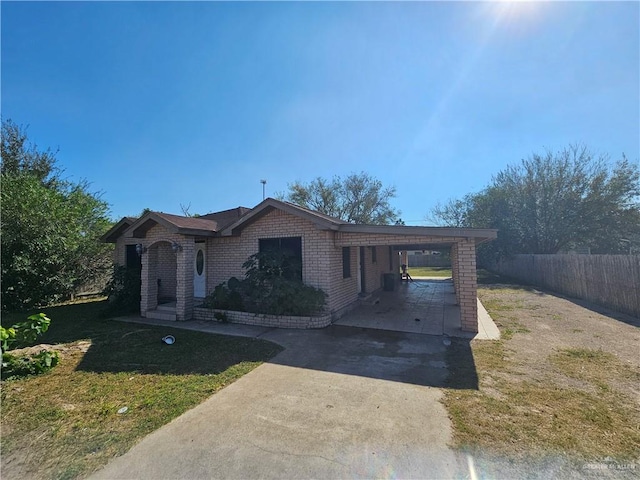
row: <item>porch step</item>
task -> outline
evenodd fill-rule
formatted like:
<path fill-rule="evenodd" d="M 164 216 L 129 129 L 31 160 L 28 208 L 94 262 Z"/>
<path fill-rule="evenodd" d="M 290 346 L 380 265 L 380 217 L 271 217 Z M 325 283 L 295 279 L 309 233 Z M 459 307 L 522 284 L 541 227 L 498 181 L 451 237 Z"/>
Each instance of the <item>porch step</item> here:
<path fill-rule="evenodd" d="M 172 302 L 170 303 L 161 304 L 157 305 L 156 309 L 164 312 L 168 312 L 175 313 L 176 311 L 176 302 Z"/>
<path fill-rule="evenodd" d="M 146 317 L 149 318 L 163 320 L 172 321 L 176 321 L 177 317 L 175 312 L 175 308 L 171 310 L 167 309 L 162 309 L 158 308 L 157 310 L 151 310 L 146 312 Z"/>

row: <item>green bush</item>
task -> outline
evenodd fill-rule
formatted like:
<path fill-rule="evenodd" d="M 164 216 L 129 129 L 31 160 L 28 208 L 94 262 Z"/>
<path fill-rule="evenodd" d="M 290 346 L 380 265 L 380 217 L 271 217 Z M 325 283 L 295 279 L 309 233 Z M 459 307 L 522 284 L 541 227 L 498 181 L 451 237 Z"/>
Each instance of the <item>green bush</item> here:
<path fill-rule="evenodd" d="M 3 380 L 23 377 L 29 375 L 34 375 L 46 372 L 57 365 L 59 361 L 59 352 L 43 350 L 35 354 L 27 355 L 16 355 L 6 352 L 17 346 L 22 346 L 34 343 L 38 337 L 48 330 L 51 321 L 43 312 L 29 316 L 26 321 L 20 322 L 9 328 L 0 327 L 0 337 L 2 353 L 2 365 L 1 376 Z"/>
<path fill-rule="evenodd" d="M 30 355 L 14 355 L 10 353 L 2 353 L 2 367 L 1 376 L 2 380 L 7 380 L 20 378 L 31 375 L 36 375 L 44 373 L 55 367 L 59 362 L 59 353 L 55 351 L 48 351 L 43 349 L 38 353 Z"/>
<path fill-rule="evenodd" d="M 141 287 L 140 269 L 136 268 L 126 267 L 118 265 L 114 265 L 112 276 L 107 285 L 103 293 L 108 297 L 109 302 L 105 314 L 110 315 L 134 313 L 139 313 L 141 296 L 140 297 Z"/>
<path fill-rule="evenodd" d="M 26 321 L 20 322 L 9 328 L 0 327 L 0 334 L 1 348 L 3 353 L 17 346 L 23 346 L 34 342 L 39 336 L 47 331 L 50 325 L 51 321 L 44 313 L 40 313 L 29 316 Z"/>
<path fill-rule="evenodd" d="M 326 295 L 322 290 L 306 285 L 299 281 L 287 279 L 281 277 L 275 278 L 263 285 L 264 290 L 253 290 L 262 293 L 258 296 L 260 303 L 255 303 L 256 311 L 276 315 L 281 315 L 304 316 L 316 314 L 321 312 L 325 303 Z"/>
<path fill-rule="evenodd" d="M 223 282 L 215 287 L 213 292 L 206 298 L 202 305 L 208 308 L 214 308 L 228 310 L 243 311 L 244 309 L 243 296 L 241 292 L 244 284 L 233 276 L 228 282 Z"/>
<path fill-rule="evenodd" d="M 292 270 L 289 265 L 290 259 L 277 253 L 271 252 L 261 252 L 249 257 L 242 267 L 247 270 L 244 281 L 234 277 L 218 285 L 206 299 L 203 305 L 208 308 L 241 311 L 264 314 L 279 315 L 306 316 L 317 314 L 323 311 L 326 300 L 326 294 L 320 289 L 305 285 L 298 279 L 287 274 Z"/>

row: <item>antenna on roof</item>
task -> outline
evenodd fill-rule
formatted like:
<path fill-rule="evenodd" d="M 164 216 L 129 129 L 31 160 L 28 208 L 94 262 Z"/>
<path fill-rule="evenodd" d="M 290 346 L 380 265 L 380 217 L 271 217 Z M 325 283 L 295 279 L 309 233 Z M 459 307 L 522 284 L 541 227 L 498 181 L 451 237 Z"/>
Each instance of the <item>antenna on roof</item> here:
<path fill-rule="evenodd" d="M 261 179 L 260 182 L 262 184 L 263 194 L 263 200 L 265 200 L 265 189 L 267 181 L 266 179 Z"/>

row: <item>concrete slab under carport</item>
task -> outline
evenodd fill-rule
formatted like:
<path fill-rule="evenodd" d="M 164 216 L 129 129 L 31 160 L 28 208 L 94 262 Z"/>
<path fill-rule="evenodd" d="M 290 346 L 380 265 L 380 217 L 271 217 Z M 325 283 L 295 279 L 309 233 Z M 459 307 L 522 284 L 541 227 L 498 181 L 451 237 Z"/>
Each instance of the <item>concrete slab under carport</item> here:
<path fill-rule="evenodd" d="M 476 249 L 479 244 L 497 238 L 497 229 L 475 229 L 440 227 L 391 226 L 387 225 L 358 225 L 342 224 L 334 237 L 334 246 L 339 247 L 361 247 L 372 247 L 387 246 L 396 251 L 446 249 L 450 249 L 453 282 L 456 301 L 460 308 L 461 331 L 479 333 L 477 301 Z M 395 260 L 396 266 L 391 265 L 389 270 L 398 272 L 400 266 Z M 366 267 L 359 270 L 363 279 L 367 271 Z M 369 292 L 365 287 L 360 291 Z"/>
<path fill-rule="evenodd" d="M 461 330 L 460 308 L 457 304 L 452 278 L 434 277 L 414 277 L 413 281 L 397 283 L 394 291 L 379 291 L 361 305 L 336 321 L 337 325 L 432 335 L 445 335 L 473 339 L 498 339 L 500 335 L 499 330 L 478 299 L 478 334 Z"/>

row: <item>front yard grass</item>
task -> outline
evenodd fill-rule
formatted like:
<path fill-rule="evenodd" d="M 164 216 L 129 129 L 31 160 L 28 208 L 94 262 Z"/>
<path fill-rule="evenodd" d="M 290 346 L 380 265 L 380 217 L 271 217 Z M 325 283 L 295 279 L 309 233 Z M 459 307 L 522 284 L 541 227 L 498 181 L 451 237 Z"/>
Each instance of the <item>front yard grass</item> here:
<path fill-rule="evenodd" d="M 176 329 L 138 325 L 98 318 L 105 302 L 91 302 L 43 309 L 52 320 L 51 328 L 38 342 L 58 344 L 61 356 L 60 364 L 47 374 L 23 379 L 2 382 L 2 478 L 68 479 L 84 477 L 103 466 L 113 457 L 124 453 L 143 437 L 201 402 L 281 351 L 281 347 L 269 342 L 248 338 L 230 337 Z M 176 337 L 175 345 L 166 345 L 160 339 L 169 334 Z M 21 316 L 8 315 L 2 320 L 8 324 Z"/>
<path fill-rule="evenodd" d="M 459 389 L 460 378 L 470 374 L 468 365 L 456 363 L 455 349 L 468 348 L 461 340 L 455 340 L 449 362 L 451 387 L 445 390 L 444 401 L 452 421 L 454 446 L 481 458 L 505 459 L 506 464 L 536 462 L 546 458 L 559 458 L 563 469 L 555 473 L 560 477 L 603 473 L 584 471 L 584 465 L 592 464 L 634 467 L 624 471 L 610 470 L 609 474 L 632 477 L 640 467 L 640 403 L 637 390 L 640 383 L 640 360 L 636 352 L 640 335 L 637 327 L 554 295 L 518 285 L 492 284 L 479 288 L 479 297 L 500 329 L 503 337 L 495 341 L 472 341 L 471 345 L 478 381 L 478 389 Z"/>

